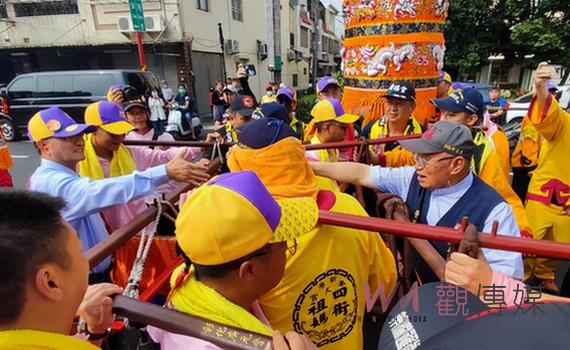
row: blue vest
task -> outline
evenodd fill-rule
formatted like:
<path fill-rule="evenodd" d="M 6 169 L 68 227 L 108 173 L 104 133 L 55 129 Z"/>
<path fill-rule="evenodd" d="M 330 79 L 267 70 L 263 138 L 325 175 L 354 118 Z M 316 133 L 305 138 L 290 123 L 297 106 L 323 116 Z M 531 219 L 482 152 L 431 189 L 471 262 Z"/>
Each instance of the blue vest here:
<path fill-rule="evenodd" d="M 485 183 L 477 176 L 473 175 L 473 182 L 471 186 L 467 191 L 449 210 L 437 223 L 436 226 L 455 227 L 461 220 L 465 216 L 469 218 L 469 222 L 477 227 L 478 231 L 482 232 L 486 221 L 492 210 L 499 204 L 506 201 L 494 189 Z M 410 211 L 410 219 L 416 223 L 427 224 L 427 216 L 431 195 L 431 191 L 422 188 L 419 184 L 416 173 L 414 173 L 409 189 L 406 201 Z M 412 253 L 414 266 L 423 283 L 435 282 L 439 280 L 428 265 L 423 260 L 415 250 Z M 447 255 L 448 243 L 437 241 L 429 241 L 445 259 Z"/>

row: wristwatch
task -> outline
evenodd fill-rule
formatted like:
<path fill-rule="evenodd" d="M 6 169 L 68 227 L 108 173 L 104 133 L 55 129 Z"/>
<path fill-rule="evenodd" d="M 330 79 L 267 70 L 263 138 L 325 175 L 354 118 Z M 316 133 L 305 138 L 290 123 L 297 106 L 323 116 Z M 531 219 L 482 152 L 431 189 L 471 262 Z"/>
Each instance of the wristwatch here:
<path fill-rule="evenodd" d="M 88 329 L 86 321 L 82 318 L 80 317 L 77 324 L 77 333 L 84 334 L 86 335 L 86 340 L 91 341 L 95 341 L 103 339 L 107 337 L 111 332 L 111 328 L 106 329 L 105 332 L 101 333 L 91 333 Z"/>

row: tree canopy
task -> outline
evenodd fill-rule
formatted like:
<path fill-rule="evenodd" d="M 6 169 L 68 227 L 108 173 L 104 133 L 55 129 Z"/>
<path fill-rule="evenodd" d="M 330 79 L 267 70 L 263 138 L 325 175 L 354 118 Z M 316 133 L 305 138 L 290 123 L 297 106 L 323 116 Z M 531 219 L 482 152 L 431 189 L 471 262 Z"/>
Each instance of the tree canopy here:
<path fill-rule="evenodd" d="M 488 63 L 488 56 L 501 53 L 505 56 L 505 64 L 521 63 L 525 66 L 534 66 L 540 61 L 546 60 L 570 68 L 570 1 L 566 0 L 450 0 L 449 16 L 445 31 L 446 45 L 446 67 L 459 78 L 475 72 Z"/>

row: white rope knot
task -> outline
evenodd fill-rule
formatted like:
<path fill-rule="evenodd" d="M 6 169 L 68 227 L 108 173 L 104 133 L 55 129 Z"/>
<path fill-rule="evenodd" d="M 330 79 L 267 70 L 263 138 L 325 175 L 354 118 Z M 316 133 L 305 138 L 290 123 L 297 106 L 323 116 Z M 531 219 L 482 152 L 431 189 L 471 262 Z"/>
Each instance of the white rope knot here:
<path fill-rule="evenodd" d="M 133 298 L 138 299 L 139 295 L 139 286 L 144 269 L 145 263 L 153 241 L 153 238 L 156 232 L 158 223 L 162 214 L 162 206 L 156 197 L 153 204 L 157 207 L 157 213 L 154 221 L 152 222 L 143 229 L 140 235 L 140 240 L 135 260 L 129 276 L 127 284 L 123 292 L 123 295 Z"/>

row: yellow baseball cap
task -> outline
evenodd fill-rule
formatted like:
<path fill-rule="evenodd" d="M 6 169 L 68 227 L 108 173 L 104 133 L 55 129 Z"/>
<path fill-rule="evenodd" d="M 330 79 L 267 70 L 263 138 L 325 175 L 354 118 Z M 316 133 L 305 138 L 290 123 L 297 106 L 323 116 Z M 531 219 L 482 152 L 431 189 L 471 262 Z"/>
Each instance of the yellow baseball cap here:
<path fill-rule="evenodd" d="M 224 174 L 214 178 L 193 192 L 183 206 L 176 220 L 176 238 L 179 245 L 188 258 L 197 265 L 212 266 L 225 264 L 242 258 L 260 249 L 269 243 L 283 242 L 294 239 L 310 231 L 315 227 L 318 217 L 318 206 L 313 198 L 293 198 L 276 201 L 253 171 L 245 171 Z"/>
<path fill-rule="evenodd" d="M 52 107 L 38 112 L 32 117 L 28 123 L 28 136 L 31 141 L 36 142 L 49 138 L 65 138 L 75 136 L 80 134 L 92 132 L 96 130 L 94 126 L 78 123 L 62 110 L 57 107 Z"/>
<path fill-rule="evenodd" d="M 339 100 L 334 98 L 319 101 L 312 109 L 311 114 L 313 118 L 312 122 L 317 123 L 328 121 L 334 121 L 340 123 L 346 124 L 350 124 L 355 122 L 359 119 L 359 115 L 346 114 Z"/>
<path fill-rule="evenodd" d="M 89 105 L 85 111 L 85 121 L 87 124 L 97 126 L 110 133 L 116 135 L 122 135 L 134 130 L 134 127 L 128 122 L 122 109 L 120 106 L 112 102 L 105 101 L 101 101 Z"/>

